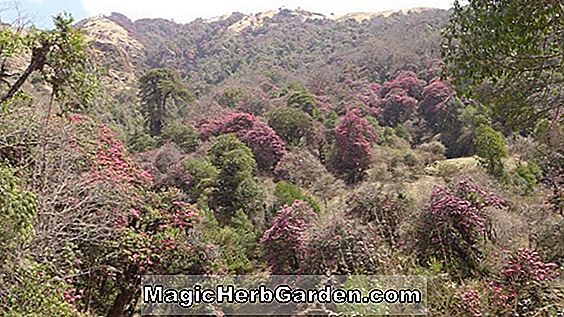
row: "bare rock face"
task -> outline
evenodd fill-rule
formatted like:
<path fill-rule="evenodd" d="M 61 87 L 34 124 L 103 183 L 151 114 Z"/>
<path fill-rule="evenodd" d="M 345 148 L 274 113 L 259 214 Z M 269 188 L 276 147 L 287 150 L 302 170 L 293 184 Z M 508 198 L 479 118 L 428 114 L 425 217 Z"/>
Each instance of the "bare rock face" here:
<path fill-rule="evenodd" d="M 88 47 L 91 51 L 94 60 L 100 68 L 104 70 L 105 78 L 115 85 L 126 86 L 134 86 L 136 81 L 136 66 L 142 64 L 145 57 L 144 46 L 135 36 L 133 26 L 130 20 L 123 15 L 114 13 L 109 17 L 101 16 L 90 18 L 80 22 L 78 26 L 85 34 Z"/>

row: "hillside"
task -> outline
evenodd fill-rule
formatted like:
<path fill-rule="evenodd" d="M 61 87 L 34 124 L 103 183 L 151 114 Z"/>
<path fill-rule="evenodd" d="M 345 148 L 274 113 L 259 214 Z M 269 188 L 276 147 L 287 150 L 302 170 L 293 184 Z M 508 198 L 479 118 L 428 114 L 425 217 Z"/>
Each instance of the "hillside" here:
<path fill-rule="evenodd" d="M 424 304 L 388 303 L 370 312 L 366 306 L 297 303 L 293 315 L 339 316 L 349 312 L 362 315 L 396 314 L 400 315 L 550 317 L 564 311 L 564 294 L 561 276 L 564 263 L 564 156 L 562 113 L 564 66 L 562 8 L 527 1 L 528 10 L 521 10 L 521 0 L 470 1 L 475 5 L 447 10 L 424 8 L 327 16 L 302 10 L 277 9 L 253 14 L 232 13 L 182 24 L 166 19 L 130 19 L 121 13 L 90 17 L 76 23 L 69 15 L 55 16 L 53 30 L 4 26 L 0 33 L 0 316 L 13 317 L 140 317 L 143 306 L 142 278 L 155 275 L 222 276 L 245 275 L 260 279 L 283 275 L 345 278 L 344 287 L 386 287 L 383 275 L 411 283 L 397 276 L 414 276 L 425 283 L 403 286 L 423 291 Z M 182 310 L 183 314 L 221 316 L 248 312 L 244 306 L 211 304 L 199 312 Z M 274 306 L 261 307 L 255 315 L 278 313 Z M 361 276 L 382 276 L 369 286 Z"/>
<path fill-rule="evenodd" d="M 115 61 L 120 69 L 132 63 L 139 70 L 157 67 L 171 67 L 179 70 L 184 78 L 200 89 L 208 89 L 210 85 L 216 85 L 241 74 L 274 78 L 295 79 L 301 74 L 324 68 L 340 68 L 349 63 L 370 69 L 373 78 L 388 79 L 399 69 L 404 69 L 408 64 L 421 65 L 440 57 L 439 48 L 440 44 L 439 31 L 448 16 L 447 11 L 431 9 L 416 9 L 397 12 L 354 14 L 338 17 L 326 17 L 310 12 L 285 10 L 271 11 L 248 16 L 238 13 L 233 13 L 222 18 L 205 21 L 200 19 L 187 24 L 180 24 L 160 19 L 144 19 L 132 22 L 126 17 L 117 13 L 107 17 L 99 17 L 83 21 L 78 25 L 89 34 L 104 34 L 116 29 L 113 40 L 97 37 L 96 45 L 102 46 L 113 42 L 118 53 L 127 48 L 133 55 L 122 61 Z M 369 65 L 364 57 L 369 54 L 379 62 Z M 143 56 L 136 56 L 141 43 Z"/>

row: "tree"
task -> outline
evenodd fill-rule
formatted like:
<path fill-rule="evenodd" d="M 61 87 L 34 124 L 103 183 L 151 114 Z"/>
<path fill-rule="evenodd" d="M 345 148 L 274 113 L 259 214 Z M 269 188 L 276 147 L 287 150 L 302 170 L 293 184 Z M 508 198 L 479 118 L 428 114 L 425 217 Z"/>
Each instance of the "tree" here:
<path fill-rule="evenodd" d="M 7 57 L 14 54 L 17 48 L 21 48 L 21 43 L 31 50 L 31 59 L 26 68 L 0 99 L 0 103 L 4 103 L 15 96 L 33 72 L 39 71 L 52 88 L 52 97 L 62 102 L 61 110 L 66 111 L 68 107 L 74 110 L 85 108 L 92 100 L 97 84 L 93 67 L 85 51 L 85 42 L 82 33 L 72 26 L 73 18 L 65 13 L 53 18 L 55 28 L 50 31 L 31 30 L 27 35 L 21 38 L 12 34 L 11 36 L 4 31 L 2 38 L 14 41 L 12 45 L 5 45 L 1 53 Z M 0 77 L 8 77 L 4 69 Z"/>
<path fill-rule="evenodd" d="M 239 139 L 252 149 L 255 158 L 259 168 L 264 171 L 272 171 L 280 159 L 287 154 L 287 148 L 286 144 L 280 136 L 269 126 L 251 114 L 245 113 L 229 112 L 225 115 L 223 115 L 204 122 L 199 127 L 202 136 L 205 140 L 211 135 L 218 135 L 228 133 L 235 133 Z"/>
<path fill-rule="evenodd" d="M 188 88 L 182 82 L 178 74 L 174 71 L 170 69 L 153 69 L 145 73 L 139 80 L 139 93 L 143 107 L 143 111 L 148 122 L 150 132 L 154 135 L 160 134 L 165 120 L 170 112 L 169 106 L 167 104 L 171 98 L 176 105 L 182 102 L 188 102 L 193 101 L 194 97 Z"/>
<path fill-rule="evenodd" d="M 564 62 L 564 47 L 562 40 L 564 33 L 564 8 L 561 1 L 547 0 L 470 0 L 468 6 L 461 6 L 459 2 L 455 2 L 450 22 L 444 31 L 445 41 L 443 56 L 447 63 L 449 74 L 453 76 L 459 90 L 466 95 L 481 100 L 485 104 L 491 104 L 495 111 L 496 118 L 515 129 L 527 129 L 543 118 L 551 119 L 554 127 L 559 122 L 563 105 L 562 86 L 564 82 L 563 70 Z M 485 82 L 488 89 L 479 89 Z"/>
<path fill-rule="evenodd" d="M 355 183 L 362 179 L 365 171 L 369 166 L 372 155 L 372 147 L 377 138 L 377 136 L 372 125 L 366 119 L 361 116 L 360 110 L 356 109 L 350 109 L 347 113 L 341 120 L 335 128 L 336 142 L 336 166 L 339 172 L 345 175 L 346 180 L 350 183 Z"/>
<path fill-rule="evenodd" d="M 507 149 L 503 135 L 488 125 L 482 124 L 477 129 L 475 133 L 474 144 L 478 156 L 484 161 L 486 168 L 491 175 L 502 176 L 504 171 L 502 159 L 507 156 Z"/>
<path fill-rule="evenodd" d="M 388 126 L 394 126 L 405 123 L 408 120 L 415 114 L 417 107 L 417 100 L 414 98 L 409 96 L 406 91 L 400 88 L 396 88 L 388 92 L 388 93 L 382 101 L 378 115 L 382 124 Z"/>
<path fill-rule="evenodd" d="M 266 251 L 266 257 L 273 274 L 295 274 L 299 272 L 301 260 L 307 255 L 304 253 L 307 241 L 307 230 L 316 224 L 317 215 L 307 204 L 302 201 L 296 201 L 290 206 L 286 206 L 278 211 L 272 225 L 264 234 L 260 241 Z"/>
<path fill-rule="evenodd" d="M 235 134 L 227 134 L 218 136 L 208 154 L 209 160 L 219 171 L 217 177 L 216 187 L 211 194 L 211 200 L 210 205 L 224 217 L 219 220 L 229 219 L 238 210 L 242 210 L 251 215 L 261 208 L 262 191 L 253 178 L 254 173 L 257 167 L 254 157 L 250 148 L 240 141 Z"/>
<path fill-rule="evenodd" d="M 296 146 L 300 144 L 303 138 L 307 136 L 312 126 L 312 118 L 302 110 L 290 107 L 281 107 L 271 110 L 268 114 L 268 125 L 274 129 L 288 144 Z"/>

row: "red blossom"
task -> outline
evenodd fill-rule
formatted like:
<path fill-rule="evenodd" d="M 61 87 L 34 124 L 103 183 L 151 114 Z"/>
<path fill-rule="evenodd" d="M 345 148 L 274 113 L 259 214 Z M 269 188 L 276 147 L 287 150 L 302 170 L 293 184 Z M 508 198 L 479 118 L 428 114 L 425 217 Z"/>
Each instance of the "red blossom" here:
<path fill-rule="evenodd" d="M 223 115 L 200 123 L 199 128 L 202 138 L 206 139 L 213 135 L 219 135 L 229 133 L 235 133 L 239 138 L 243 142 L 252 149 L 259 168 L 263 170 L 272 170 L 281 158 L 287 154 L 287 145 L 279 135 L 269 126 L 251 114 L 245 113 L 227 112 Z"/>

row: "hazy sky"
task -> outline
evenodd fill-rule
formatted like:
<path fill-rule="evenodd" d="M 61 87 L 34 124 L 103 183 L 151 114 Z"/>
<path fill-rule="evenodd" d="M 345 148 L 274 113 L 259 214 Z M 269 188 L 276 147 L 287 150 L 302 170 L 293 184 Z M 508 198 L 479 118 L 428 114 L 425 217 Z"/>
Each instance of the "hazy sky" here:
<path fill-rule="evenodd" d="M 338 15 L 352 12 L 398 10 L 403 8 L 424 7 L 431 7 L 448 9 L 455 0 L 245 0 L 241 1 L 233 0 L 187 0 L 183 1 L 175 0 L 0 0 L 0 2 L 13 8 L 16 3 L 20 11 L 32 20 L 37 25 L 43 27 L 50 25 L 50 17 L 58 12 L 65 11 L 71 13 L 78 20 L 88 16 L 99 14 L 108 14 L 112 12 L 120 12 L 135 20 L 141 18 L 160 18 L 173 19 L 178 22 L 189 22 L 199 17 L 209 18 L 237 11 L 245 13 L 253 13 L 275 9 L 282 7 L 290 9 L 301 8 L 310 11 L 326 14 L 334 13 Z M 15 15 L 13 9 L 0 11 L 0 18 L 2 22 L 11 22 Z"/>

